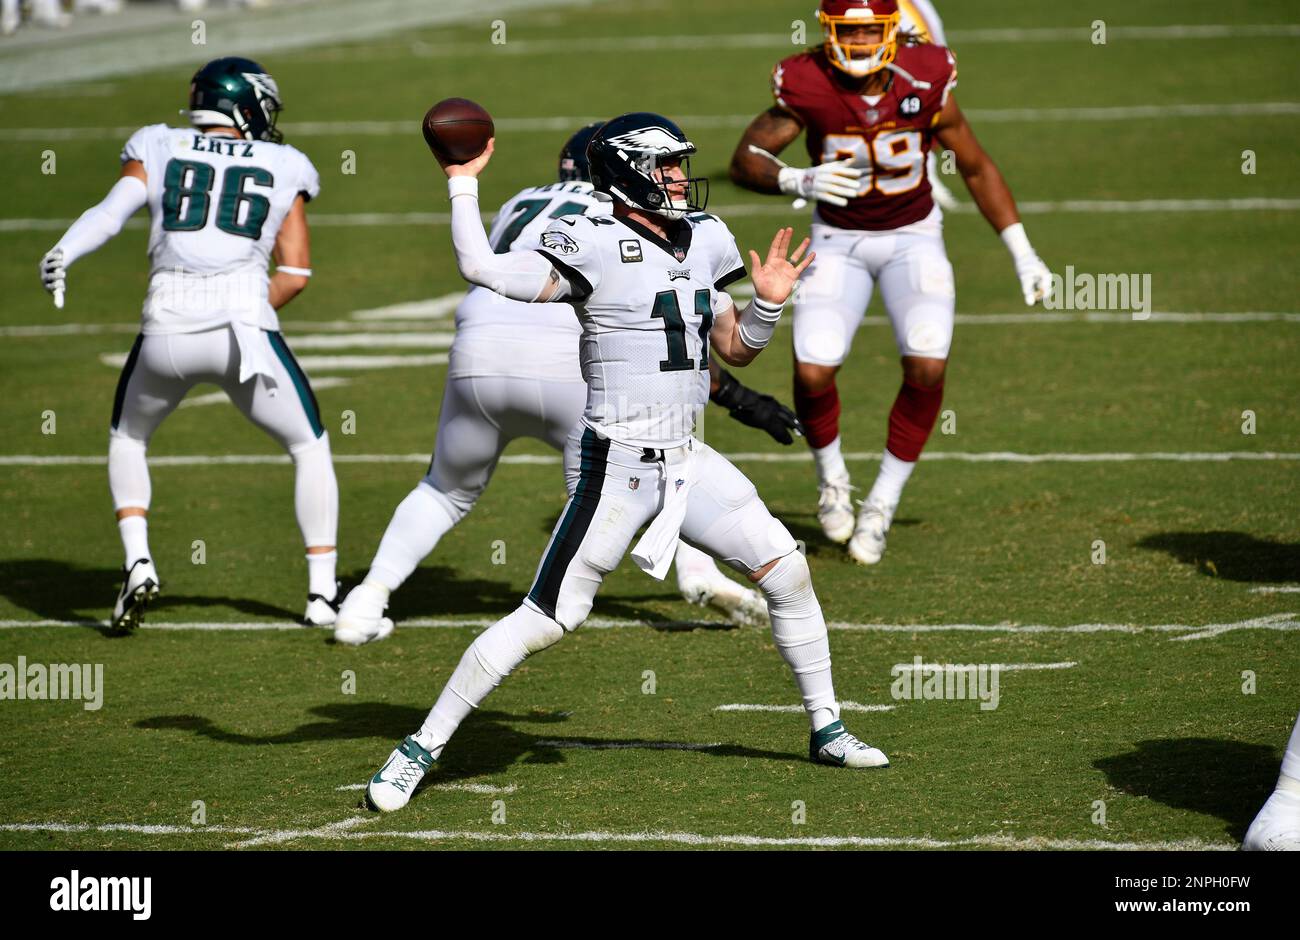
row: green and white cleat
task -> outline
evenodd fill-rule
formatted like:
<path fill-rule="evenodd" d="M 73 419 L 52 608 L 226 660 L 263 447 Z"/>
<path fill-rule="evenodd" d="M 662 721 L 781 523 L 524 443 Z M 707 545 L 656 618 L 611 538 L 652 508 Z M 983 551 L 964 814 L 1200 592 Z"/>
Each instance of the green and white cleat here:
<path fill-rule="evenodd" d="M 373 809 L 383 812 L 392 812 L 402 808 L 408 803 L 414 791 L 437 759 L 409 736 L 390 755 L 386 763 L 371 779 L 366 788 L 366 802 Z"/>
<path fill-rule="evenodd" d="M 862 742 L 846 730 L 841 720 L 837 720 L 810 735 L 809 757 L 813 762 L 833 766 L 855 768 L 881 768 L 889 766 L 888 758 L 883 752 Z"/>

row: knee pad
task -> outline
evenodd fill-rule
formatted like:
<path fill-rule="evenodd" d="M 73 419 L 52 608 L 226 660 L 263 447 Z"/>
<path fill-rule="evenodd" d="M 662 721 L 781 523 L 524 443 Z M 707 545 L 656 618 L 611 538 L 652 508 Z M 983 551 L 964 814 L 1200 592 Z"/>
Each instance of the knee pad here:
<path fill-rule="evenodd" d="M 151 484 L 146 461 L 147 444 L 113 430 L 110 434 L 108 457 L 108 470 L 110 490 L 115 510 L 130 508 L 148 509 L 151 501 Z"/>
<path fill-rule="evenodd" d="M 533 609 L 525 603 L 476 638 L 471 645 L 480 666 L 499 682 L 527 657 L 551 646 L 561 638 L 565 632 L 557 622 Z"/>
<path fill-rule="evenodd" d="M 817 603 L 812 584 L 810 569 L 804 554 L 796 550 L 781 557 L 770 571 L 758 581 L 758 586 L 765 594 L 774 613 L 780 611 L 798 615 L 817 607 Z"/>
<path fill-rule="evenodd" d="M 477 501 L 476 497 L 462 490 L 447 490 L 441 489 L 430 472 L 422 479 L 417 488 L 428 494 L 448 516 L 451 520 L 453 525 L 457 524 L 470 512 Z"/>

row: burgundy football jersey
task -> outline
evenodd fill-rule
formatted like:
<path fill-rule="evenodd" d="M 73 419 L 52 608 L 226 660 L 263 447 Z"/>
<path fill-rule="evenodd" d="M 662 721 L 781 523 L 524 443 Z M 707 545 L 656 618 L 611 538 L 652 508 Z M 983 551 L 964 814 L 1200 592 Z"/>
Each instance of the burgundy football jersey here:
<path fill-rule="evenodd" d="M 933 138 L 933 127 L 957 79 L 955 57 L 945 46 L 925 45 L 900 45 L 894 64 L 913 78 L 894 72 L 887 90 L 875 103 L 847 87 L 841 74 L 818 48 L 780 61 L 772 73 L 773 92 L 778 105 L 793 114 L 804 126 L 807 149 L 814 165 L 847 158 L 863 173 L 858 194 L 845 208 L 818 202 L 818 212 L 824 222 L 844 229 L 887 230 L 925 219 L 933 207 L 925 160 Z"/>

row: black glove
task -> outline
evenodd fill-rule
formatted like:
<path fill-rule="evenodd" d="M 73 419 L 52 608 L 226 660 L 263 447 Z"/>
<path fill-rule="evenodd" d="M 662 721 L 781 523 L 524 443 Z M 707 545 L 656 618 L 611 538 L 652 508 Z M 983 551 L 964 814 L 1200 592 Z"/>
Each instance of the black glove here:
<path fill-rule="evenodd" d="M 724 369 L 719 369 L 719 388 L 710 397 L 713 402 L 728 409 L 730 416 L 746 425 L 766 431 L 775 440 L 785 445 L 793 444 L 792 431 L 800 436 L 804 433 L 803 428 L 794 412 L 769 395 L 759 393 L 745 386 Z"/>

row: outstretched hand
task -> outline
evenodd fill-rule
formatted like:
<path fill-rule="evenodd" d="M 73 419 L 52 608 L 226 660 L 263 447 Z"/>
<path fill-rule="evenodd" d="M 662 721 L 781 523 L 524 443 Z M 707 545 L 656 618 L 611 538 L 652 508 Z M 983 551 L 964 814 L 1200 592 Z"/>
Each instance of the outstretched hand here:
<path fill-rule="evenodd" d="M 449 178 L 459 176 L 477 177 L 487 165 L 494 151 L 494 144 L 495 138 L 490 138 L 482 154 L 470 161 L 458 164 L 446 161 L 439 155 L 435 154 L 435 157 L 445 173 Z"/>
<path fill-rule="evenodd" d="M 815 252 L 810 252 L 803 257 L 810 244 L 810 239 L 805 237 L 792 254 L 788 254 L 794 229 L 787 227 L 778 230 L 773 239 L 765 260 L 761 260 L 757 252 L 751 249 L 749 253 L 751 264 L 751 276 L 756 296 L 767 302 L 780 305 L 785 303 L 799 278 L 815 257 Z"/>

